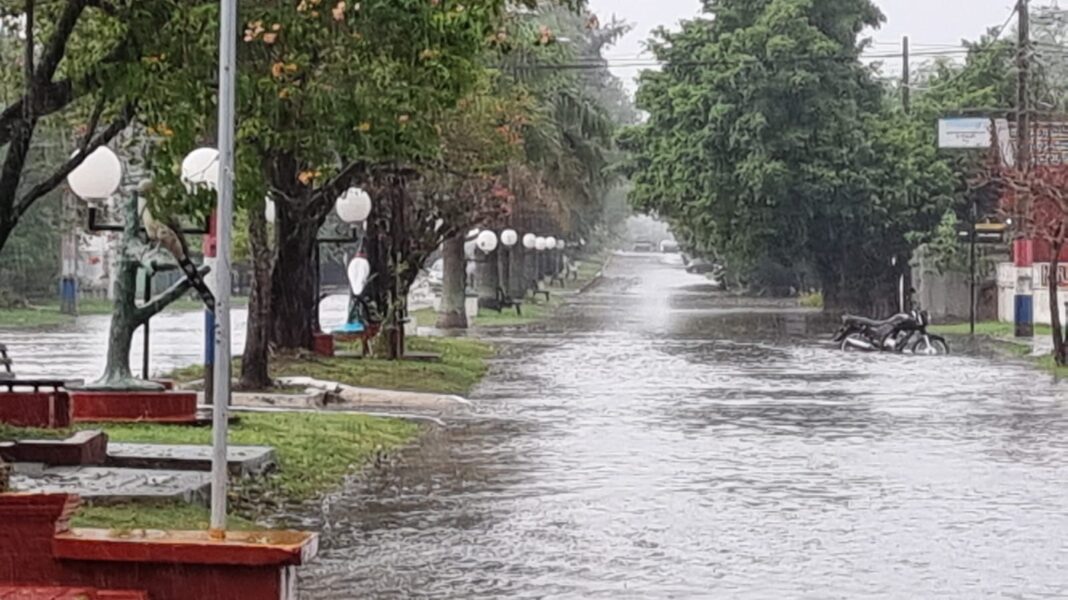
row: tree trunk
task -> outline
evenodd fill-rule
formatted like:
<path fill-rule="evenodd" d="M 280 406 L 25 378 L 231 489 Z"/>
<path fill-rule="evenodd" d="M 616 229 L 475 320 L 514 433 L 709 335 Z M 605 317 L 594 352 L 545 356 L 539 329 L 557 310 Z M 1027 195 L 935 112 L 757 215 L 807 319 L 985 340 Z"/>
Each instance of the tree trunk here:
<path fill-rule="evenodd" d="M 276 348 L 285 350 L 312 349 L 315 317 L 318 310 L 318 269 L 314 262 L 316 240 L 320 225 L 319 221 L 307 222 L 297 209 L 290 207 L 288 202 L 277 202 L 276 207 L 277 254 L 271 277 L 270 302 L 271 326 L 271 341 Z"/>
<path fill-rule="evenodd" d="M 525 250 L 525 259 L 526 267 L 524 270 L 525 274 L 524 283 L 525 289 L 532 290 L 537 290 L 537 283 L 540 279 L 540 266 L 539 253 L 533 249 Z"/>
<path fill-rule="evenodd" d="M 510 273 L 511 268 L 510 255 L 515 249 L 505 247 L 501 244 L 496 253 L 496 259 L 499 278 L 498 286 L 506 296 L 509 295 L 511 274 Z"/>
<path fill-rule="evenodd" d="M 1065 344 L 1064 334 L 1060 317 L 1059 296 L 1059 258 L 1063 243 L 1053 243 L 1050 248 L 1052 253 L 1048 285 L 1051 316 L 1052 337 L 1054 350 L 1053 355 L 1057 366 L 1068 366 L 1068 351 Z"/>
<path fill-rule="evenodd" d="M 497 291 L 500 284 L 497 253 L 495 252 L 487 254 L 478 249 L 476 252 L 477 260 L 478 298 L 480 308 L 496 310 L 498 306 Z"/>
<path fill-rule="evenodd" d="M 509 296 L 517 300 L 525 297 L 527 289 L 527 275 L 525 251 L 520 243 L 508 250 L 509 258 L 509 276 L 507 282 L 507 288 Z"/>
<path fill-rule="evenodd" d="M 249 236 L 253 265 L 253 283 L 249 300 L 246 342 L 242 358 L 239 388 L 247 390 L 260 390 L 269 388 L 273 385 L 269 373 L 269 358 L 271 334 L 272 272 L 274 258 L 269 239 L 265 213 L 262 207 L 257 207 L 249 212 Z"/>
<path fill-rule="evenodd" d="M 443 274 L 441 306 L 438 314 L 437 327 L 443 329 L 466 329 L 468 325 L 465 308 L 466 294 L 466 258 L 464 252 L 464 237 L 462 233 L 445 241 L 442 248 L 443 256 Z"/>

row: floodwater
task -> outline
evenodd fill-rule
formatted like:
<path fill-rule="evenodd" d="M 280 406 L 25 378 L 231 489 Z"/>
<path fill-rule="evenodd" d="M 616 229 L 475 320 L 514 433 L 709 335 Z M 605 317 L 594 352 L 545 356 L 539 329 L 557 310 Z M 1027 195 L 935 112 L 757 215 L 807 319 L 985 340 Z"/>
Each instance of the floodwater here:
<path fill-rule="evenodd" d="M 32 329 L 5 329 L 0 322 L 0 343 L 7 345 L 17 375 L 26 378 L 57 378 L 91 381 L 103 374 L 111 315 L 88 315 L 77 318 L 73 323 Z M 203 362 L 205 343 L 205 320 L 202 312 L 163 312 L 150 322 L 149 373 L 154 376 Z M 324 330 L 332 330 L 347 320 L 348 297 L 344 294 L 327 296 L 320 305 L 320 322 Z M 242 307 L 231 310 L 233 355 L 240 355 L 244 347 L 248 311 Z M 431 305 L 429 286 L 425 280 L 419 280 L 413 289 L 410 301 L 414 310 Z M 139 328 L 135 334 L 130 362 L 134 375 L 142 374 L 143 330 Z"/>
<path fill-rule="evenodd" d="M 320 557 L 300 574 L 305 597 L 312 598 L 1064 598 L 1068 591 L 1068 387 L 1027 367 L 974 358 L 843 354 L 826 343 L 827 326 L 801 310 L 726 308 L 702 282 L 656 257 L 618 256 L 606 272 L 606 278 L 544 330 L 497 338 L 503 354 L 473 398 L 475 406 L 387 468 L 356 481 L 308 511 L 303 524 L 323 530 Z"/>
<path fill-rule="evenodd" d="M 6 344 L 16 373 L 23 378 L 44 377 L 91 381 L 103 373 L 106 361 L 110 315 L 89 315 L 78 317 L 74 323 L 42 328 L 5 330 L 0 323 L 0 343 Z M 150 373 L 154 376 L 194 364 L 203 363 L 205 343 L 205 319 L 202 312 L 165 312 L 153 318 L 150 324 Z M 329 296 L 321 305 L 321 320 L 325 327 L 345 322 L 347 298 L 343 296 Z M 232 310 L 232 352 L 239 356 L 243 348 L 248 313 L 243 307 Z M 143 331 L 139 328 L 135 334 L 130 363 L 134 373 L 139 376 L 142 371 Z"/>

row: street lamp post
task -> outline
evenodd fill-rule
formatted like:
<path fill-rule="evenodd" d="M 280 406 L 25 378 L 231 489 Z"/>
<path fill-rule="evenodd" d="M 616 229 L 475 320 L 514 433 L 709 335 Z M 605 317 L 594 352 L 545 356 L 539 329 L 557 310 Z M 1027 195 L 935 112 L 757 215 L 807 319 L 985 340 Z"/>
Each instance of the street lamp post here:
<path fill-rule="evenodd" d="M 213 421 L 213 442 L 210 531 L 213 537 L 224 538 L 227 524 L 228 449 L 228 410 L 231 382 L 230 378 L 231 358 L 230 338 L 231 334 L 230 314 L 231 290 L 231 236 L 235 182 L 235 138 L 237 14 L 237 0 L 221 0 L 220 37 L 218 128 L 219 156 L 219 187 L 217 217 L 216 317 L 214 343 L 215 347 Z"/>

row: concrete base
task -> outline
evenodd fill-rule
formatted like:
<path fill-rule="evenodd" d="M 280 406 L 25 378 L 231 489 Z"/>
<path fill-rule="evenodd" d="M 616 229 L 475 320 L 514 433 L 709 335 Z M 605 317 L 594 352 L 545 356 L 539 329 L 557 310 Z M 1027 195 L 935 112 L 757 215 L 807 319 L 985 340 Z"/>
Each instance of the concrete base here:
<path fill-rule="evenodd" d="M 107 466 L 126 469 L 152 469 L 176 471 L 198 471 L 209 472 L 211 468 L 212 451 L 210 446 L 111 443 L 108 447 L 107 456 Z M 264 474 L 278 466 L 274 449 L 269 447 L 231 446 L 228 449 L 228 464 L 231 475 L 237 477 L 247 477 Z"/>
<path fill-rule="evenodd" d="M 175 600 L 294 600 L 297 596 L 296 568 L 310 561 L 317 553 L 318 541 L 316 534 L 300 532 L 227 532 L 217 539 L 208 532 L 150 531 L 112 531 L 69 528 L 69 519 L 78 508 L 79 498 L 65 494 L 0 494 L 0 586 L 16 587 L 20 590 L 48 587 L 78 588 L 95 593 L 84 598 Z M 21 596 L 17 598 L 52 598 L 57 596 Z M 120 595 L 103 590 L 131 590 Z"/>
<path fill-rule="evenodd" d="M 191 424 L 197 420 L 197 394 L 193 392 L 125 392 L 101 391 L 75 391 L 70 394 L 74 422 L 125 422 L 178 423 Z"/>
<path fill-rule="evenodd" d="M 22 492 L 75 494 L 95 504 L 111 504 L 178 501 L 206 505 L 210 497 L 210 473 L 169 470 L 140 470 L 99 467 L 47 467 L 43 465 L 27 463 L 15 463 L 11 479 L 12 488 Z"/>

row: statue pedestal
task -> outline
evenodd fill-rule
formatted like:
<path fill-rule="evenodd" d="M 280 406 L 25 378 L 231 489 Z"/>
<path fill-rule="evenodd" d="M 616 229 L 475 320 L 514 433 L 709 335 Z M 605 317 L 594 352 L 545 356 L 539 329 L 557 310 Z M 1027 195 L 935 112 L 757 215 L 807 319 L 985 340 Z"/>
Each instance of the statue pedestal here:
<path fill-rule="evenodd" d="M 60 429 L 69 427 L 72 419 L 71 400 L 68 393 L 60 391 L 40 392 L 7 391 L 0 393 L 0 423 L 18 427 L 29 427 L 45 429 Z"/>
<path fill-rule="evenodd" d="M 136 422 L 190 424 L 197 422 L 197 394 L 193 392 L 165 391 L 161 392 L 128 391 L 70 391 L 73 418 L 74 422 Z"/>

